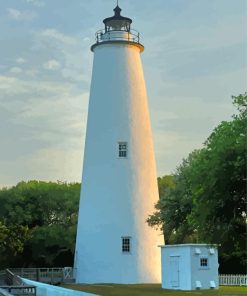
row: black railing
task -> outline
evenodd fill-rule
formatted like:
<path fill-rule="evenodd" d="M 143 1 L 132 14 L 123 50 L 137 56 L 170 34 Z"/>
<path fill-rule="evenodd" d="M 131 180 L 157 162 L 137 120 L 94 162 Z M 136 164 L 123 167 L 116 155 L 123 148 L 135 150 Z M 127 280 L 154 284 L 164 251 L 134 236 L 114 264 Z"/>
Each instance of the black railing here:
<path fill-rule="evenodd" d="M 27 285 L 23 285 L 21 286 L 2 286 L 0 287 L 1 289 L 6 291 L 10 293 L 13 293 L 13 295 L 21 295 L 36 296 L 36 288 L 35 286 Z"/>
<path fill-rule="evenodd" d="M 107 31 L 103 30 L 100 30 L 96 32 L 95 37 L 96 43 L 99 43 L 112 40 L 119 41 L 127 41 L 131 42 L 140 43 L 140 33 L 137 31 L 133 29 L 129 30 L 131 31 L 119 30 L 111 30 Z"/>
<path fill-rule="evenodd" d="M 6 291 L 15 295 L 29 295 L 36 296 L 36 287 L 31 285 L 27 285 L 23 282 L 21 278 L 10 271 L 11 270 L 6 269 L 5 272 L 5 283 L 8 285 L 1 285 L 0 287 L 1 289 Z"/>

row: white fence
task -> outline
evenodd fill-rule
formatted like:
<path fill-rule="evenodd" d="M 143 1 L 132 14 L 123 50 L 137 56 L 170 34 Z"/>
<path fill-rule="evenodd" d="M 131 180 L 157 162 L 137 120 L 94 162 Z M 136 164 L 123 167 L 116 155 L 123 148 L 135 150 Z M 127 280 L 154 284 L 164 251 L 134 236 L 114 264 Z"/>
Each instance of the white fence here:
<path fill-rule="evenodd" d="M 226 274 L 228 275 L 219 275 L 219 285 L 228 285 L 243 286 L 247 286 L 247 275 L 232 275 Z"/>

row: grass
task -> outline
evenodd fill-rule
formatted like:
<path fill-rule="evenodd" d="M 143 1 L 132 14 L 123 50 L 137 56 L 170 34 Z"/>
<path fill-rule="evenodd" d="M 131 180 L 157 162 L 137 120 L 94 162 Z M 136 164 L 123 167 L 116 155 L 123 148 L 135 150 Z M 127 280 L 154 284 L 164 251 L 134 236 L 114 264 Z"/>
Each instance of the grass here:
<path fill-rule="evenodd" d="M 183 291 L 165 290 L 161 288 L 161 285 L 155 284 L 128 285 L 108 284 L 88 285 L 78 284 L 68 284 L 62 286 L 69 289 L 77 290 L 100 295 L 105 296 L 161 296 L 159 295 L 168 296 L 201 296 L 199 295 L 206 296 L 238 296 L 247 295 L 247 287 L 227 286 L 223 286 L 218 290 L 209 290 Z"/>

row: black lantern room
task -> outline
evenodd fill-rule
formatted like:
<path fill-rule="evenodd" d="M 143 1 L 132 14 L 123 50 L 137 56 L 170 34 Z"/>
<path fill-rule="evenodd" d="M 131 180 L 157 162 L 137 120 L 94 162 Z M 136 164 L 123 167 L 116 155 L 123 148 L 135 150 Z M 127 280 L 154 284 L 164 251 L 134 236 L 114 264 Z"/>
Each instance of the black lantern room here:
<path fill-rule="evenodd" d="M 97 31 L 95 35 L 96 43 L 91 46 L 91 50 L 93 51 L 95 47 L 101 44 L 111 43 L 126 43 L 138 46 L 141 52 L 144 50 L 144 46 L 140 42 L 140 36 L 139 32 L 131 28 L 132 19 L 125 17 L 121 15 L 121 8 L 117 5 L 114 9 L 114 15 L 103 20 L 104 26 L 105 24 L 105 29 Z"/>
<path fill-rule="evenodd" d="M 107 18 L 104 19 L 103 22 L 105 25 L 105 32 L 114 31 L 123 31 L 130 32 L 130 26 L 132 22 L 133 21 L 129 18 L 122 16 L 121 15 L 121 8 L 117 5 L 114 10 L 114 16 Z"/>

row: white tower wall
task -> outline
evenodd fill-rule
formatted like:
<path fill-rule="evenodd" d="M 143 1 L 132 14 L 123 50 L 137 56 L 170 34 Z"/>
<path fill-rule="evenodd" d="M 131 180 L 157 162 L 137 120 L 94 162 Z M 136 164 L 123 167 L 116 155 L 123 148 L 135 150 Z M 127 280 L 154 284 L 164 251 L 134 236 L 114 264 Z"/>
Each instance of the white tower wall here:
<path fill-rule="evenodd" d="M 76 283 L 154 283 L 161 282 L 161 260 L 158 245 L 162 244 L 162 236 L 156 231 L 147 225 L 146 220 L 154 210 L 154 205 L 158 199 L 158 193 L 156 171 L 145 84 L 140 56 L 141 47 L 130 42 L 105 42 L 94 47 L 94 59 L 85 148 L 81 194 L 75 258 Z M 118 142 L 128 142 L 127 158 L 118 158 Z M 131 250 L 129 254 L 122 253 L 122 237 L 131 237 Z"/>

